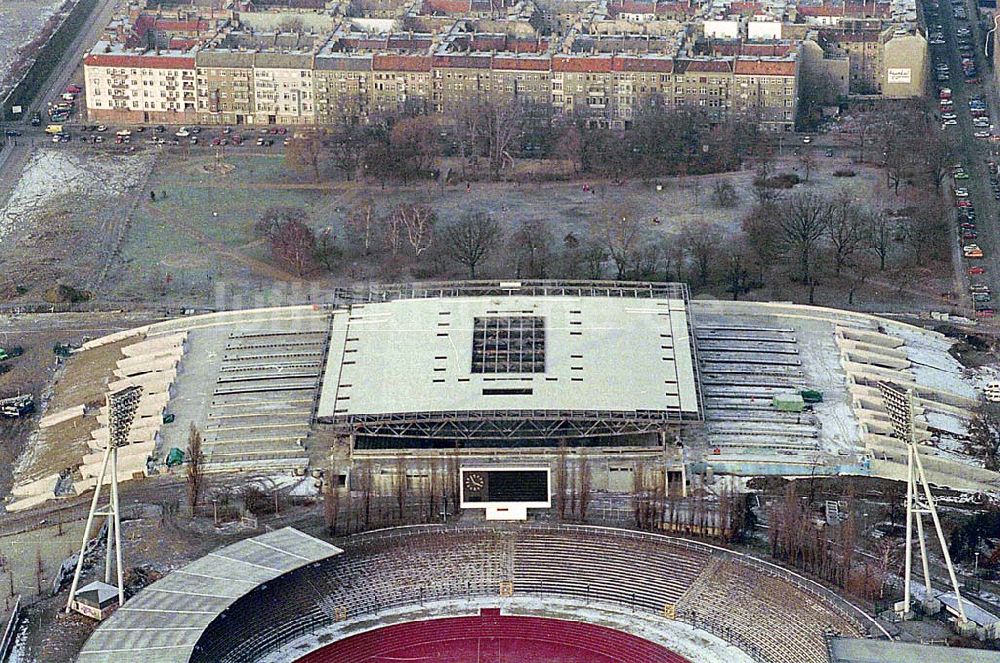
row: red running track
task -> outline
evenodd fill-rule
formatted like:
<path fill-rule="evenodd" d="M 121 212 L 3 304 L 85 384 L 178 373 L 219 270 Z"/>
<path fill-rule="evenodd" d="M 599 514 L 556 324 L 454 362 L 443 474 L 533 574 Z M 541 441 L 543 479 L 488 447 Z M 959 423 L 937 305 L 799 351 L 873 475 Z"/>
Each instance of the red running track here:
<path fill-rule="evenodd" d="M 689 663 L 686 659 L 661 646 L 632 635 L 604 627 L 580 622 L 534 617 L 502 616 L 495 610 L 482 610 L 480 616 L 447 618 L 397 624 L 346 638 L 300 658 L 297 663 L 673 663 Z"/>

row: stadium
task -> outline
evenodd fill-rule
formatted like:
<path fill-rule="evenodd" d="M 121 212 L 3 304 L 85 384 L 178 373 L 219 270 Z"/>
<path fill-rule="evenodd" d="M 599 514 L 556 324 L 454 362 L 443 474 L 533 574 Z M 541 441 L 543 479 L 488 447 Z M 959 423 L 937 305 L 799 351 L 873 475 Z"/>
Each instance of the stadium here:
<path fill-rule="evenodd" d="M 637 463 L 657 469 L 679 488 L 705 473 L 757 476 L 860 475 L 900 479 L 905 465 L 905 445 L 894 438 L 876 383 L 887 379 L 912 389 L 920 412 L 915 423 L 920 439 L 945 436 L 970 417 L 980 392 L 949 352 L 954 342 L 939 333 L 867 314 L 789 304 L 690 300 L 684 284 L 542 281 L 421 283 L 336 293 L 328 304 L 230 311 L 179 318 L 87 341 L 58 373 L 31 449 L 17 462 L 10 512 L 33 507 L 61 494 L 82 494 L 94 487 L 108 430 L 108 409 L 97 406 L 107 393 L 134 384 L 144 388 L 136 420 L 120 456 L 125 479 L 154 473 L 173 449 L 186 449 L 190 425 L 203 432 L 206 469 L 215 472 L 335 470 L 330 480 L 345 489 L 361 461 L 373 467 L 374 481 L 391 484 L 401 456 L 410 481 L 424 483 L 455 461 L 552 467 L 560 447 L 572 450 L 570 461 L 587 457 L 594 490 L 629 491 L 634 486 Z M 942 485 L 969 490 L 997 489 L 999 476 L 928 445 L 920 448 L 926 470 Z M 819 393 L 822 400 L 805 407 L 798 395 L 804 391 Z M 791 397 L 791 408 L 775 407 L 775 398 Z"/>
<path fill-rule="evenodd" d="M 949 353 L 953 342 L 937 332 L 865 314 L 789 304 L 691 300 L 683 283 L 480 281 L 375 286 L 336 293 L 324 304 L 191 315 L 90 340 L 74 352 L 57 374 L 31 450 L 18 463 L 10 511 L 30 508 L 58 496 L 84 493 L 95 487 L 110 420 L 102 395 L 135 384 L 143 388 L 126 445 L 119 449 L 120 480 L 134 481 L 169 470 L 166 459 L 186 449 L 191 429 L 202 432 L 205 471 L 222 475 L 281 474 L 316 478 L 328 502 L 351 504 L 356 518 L 331 539 L 287 527 L 238 541 L 179 568 L 138 592 L 96 629 L 78 656 L 82 661 L 295 661 L 447 660 L 456 662 L 814 661 L 909 660 L 917 653 L 892 650 L 890 628 L 827 587 L 788 569 L 727 547 L 678 535 L 718 536 L 731 526 L 716 477 L 860 476 L 900 479 L 906 469 L 906 446 L 896 438 L 877 383 L 888 380 L 911 389 L 918 412 L 914 425 L 923 465 L 934 483 L 964 490 L 997 490 L 998 474 L 963 462 L 934 444 L 971 416 L 979 388 Z M 422 510 L 421 520 L 369 521 L 378 500 Z M 701 500 L 638 523 L 645 502 L 691 496 Z M 581 522 L 573 526 L 562 518 L 568 491 Z"/>

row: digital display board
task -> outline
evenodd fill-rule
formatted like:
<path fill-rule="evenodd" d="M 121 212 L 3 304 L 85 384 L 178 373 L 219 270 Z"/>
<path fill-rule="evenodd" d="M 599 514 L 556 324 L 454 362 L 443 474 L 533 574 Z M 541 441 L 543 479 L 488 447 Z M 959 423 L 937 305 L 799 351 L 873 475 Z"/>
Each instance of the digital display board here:
<path fill-rule="evenodd" d="M 461 469 L 461 508 L 484 508 L 508 505 L 517 505 L 528 508 L 547 508 L 551 506 L 550 470 L 546 467 L 516 468 L 509 467 L 501 468 L 492 467 L 482 468 L 467 467 Z"/>

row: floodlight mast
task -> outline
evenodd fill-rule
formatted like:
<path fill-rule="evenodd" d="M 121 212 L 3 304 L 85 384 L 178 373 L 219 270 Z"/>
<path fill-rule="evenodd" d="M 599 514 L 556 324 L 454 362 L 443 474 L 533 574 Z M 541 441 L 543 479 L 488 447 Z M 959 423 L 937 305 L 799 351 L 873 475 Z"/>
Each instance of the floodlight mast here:
<path fill-rule="evenodd" d="M 930 514 L 934 525 L 956 599 L 960 622 L 964 624 L 967 620 L 954 568 L 936 509 L 935 504 L 917 447 L 913 410 L 913 392 L 892 382 L 879 382 L 878 386 L 892 427 L 893 435 L 904 442 L 907 448 L 907 520 L 904 583 L 904 597 L 900 612 L 905 614 L 909 612 L 911 601 L 912 544 L 914 523 L 916 525 L 926 589 L 925 600 L 930 601 L 933 596 L 926 543 L 922 519 L 924 514 Z"/>
<path fill-rule="evenodd" d="M 95 516 L 106 516 L 108 525 L 104 583 L 111 584 L 112 547 L 115 552 L 116 574 L 119 606 L 124 604 L 123 558 L 121 541 L 117 467 L 118 449 L 129 444 L 129 435 L 142 393 L 142 387 L 134 385 L 107 395 L 109 437 L 91 504 L 65 612 L 71 612 L 80 580 L 86 550 Z M 98 507 L 105 478 L 110 464 L 110 496 L 105 508 Z"/>

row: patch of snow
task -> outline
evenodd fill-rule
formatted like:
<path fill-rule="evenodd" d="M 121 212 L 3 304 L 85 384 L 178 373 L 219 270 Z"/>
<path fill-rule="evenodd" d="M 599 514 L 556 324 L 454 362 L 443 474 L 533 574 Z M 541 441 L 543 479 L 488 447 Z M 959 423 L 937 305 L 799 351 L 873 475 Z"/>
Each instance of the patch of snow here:
<path fill-rule="evenodd" d="M 932 411 L 928 411 L 924 414 L 928 424 L 933 427 L 955 435 L 962 436 L 968 435 L 967 422 L 955 416 L 939 412 Z"/>
<path fill-rule="evenodd" d="M 64 197 L 69 201 L 85 198 L 116 198 L 124 195 L 141 181 L 141 176 L 151 168 L 151 156 L 141 154 L 129 156 L 111 155 L 85 155 L 67 151 L 40 149 L 31 156 L 7 201 L 0 209 L 0 242 L 15 229 L 30 229 L 37 218 L 56 199 Z"/>
<path fill-rule="evenodd" d="M 320 491 L 319 485 L 320 481 L 311 477 L 305 477 L 289 491 L 289 495 L 293 497 L 314 497 L 319 495 Z"/>
<path fill-rule="evenodd" d="M 955 342 L 938 334 L 901 325 L 889 325 L 887 331 L 892 335 L 904 341 L 903 350 L 912 363 L 910 370 L 918 384 L 939 389 L 970 398 L 976 399 L 979 395 L 966 376 L 964 367 L 947 352 Z"/>

